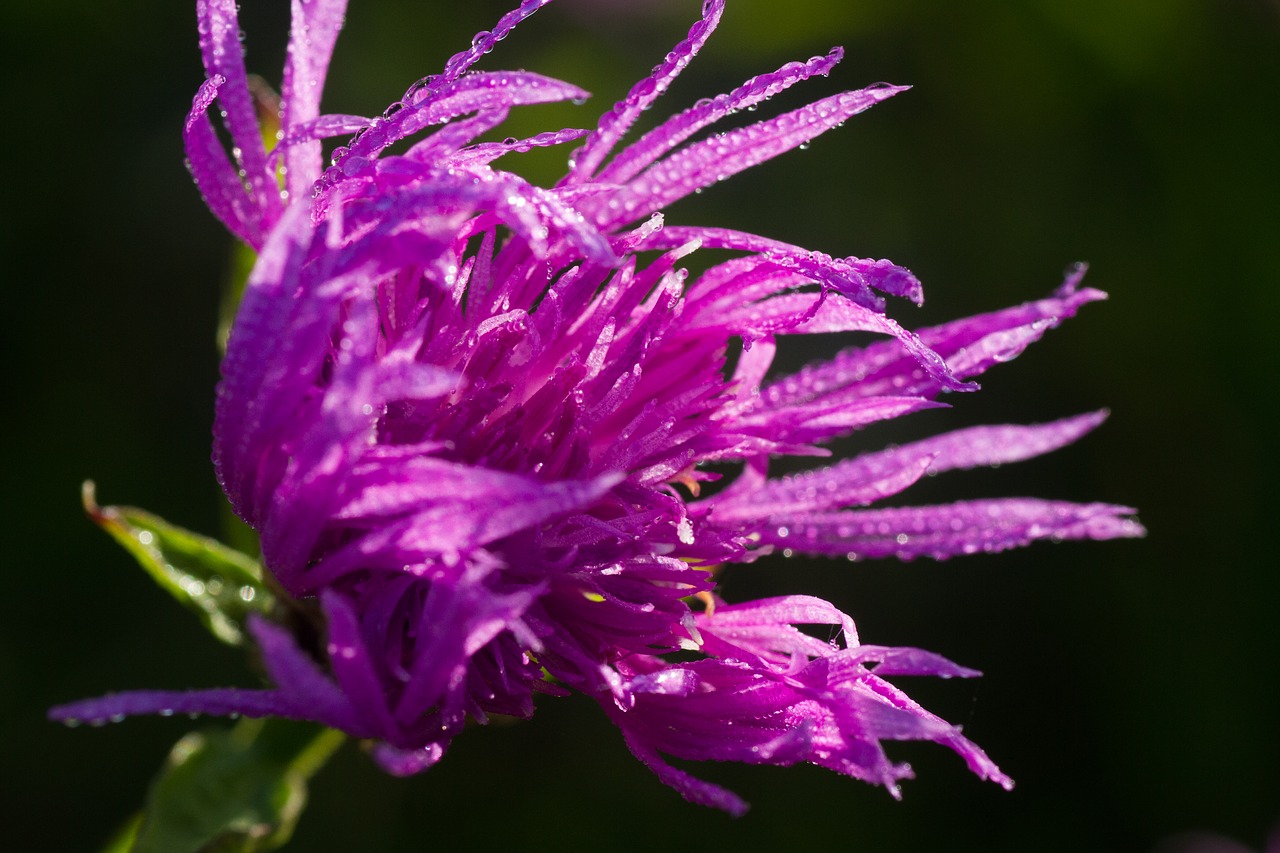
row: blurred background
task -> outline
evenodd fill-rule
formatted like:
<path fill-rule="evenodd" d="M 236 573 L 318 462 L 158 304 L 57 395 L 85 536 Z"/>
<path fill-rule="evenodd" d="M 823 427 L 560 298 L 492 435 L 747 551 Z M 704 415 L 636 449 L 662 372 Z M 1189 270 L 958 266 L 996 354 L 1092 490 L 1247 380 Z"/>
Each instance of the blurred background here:
<path fill-rule="evenodd" d="M 656 110 L 659 118 L 783 63 L 844 45 L 847 59 L 835 72 L 765 106 L 753 119 L 838 91 L 883 80 L 915 87 L 812 144 L 671 208 L 667 222 L 730 225 L 841 255 L 894 258 L 926 282 L 927 305 L 893 304 L 889 313 L 914 328 L 1047 295 L 1072 261 L 1090 261 L 1089 283 L 1111 294 L 945 410 L 861 433 L 841 448 L 846 453 L 975 423 L 1035 422 L 1109 406 L 1113 417 L 1094 435 L 1045 459 L 921 483 L 913 502 L 1019 494 L 1135 505 L 1151 534 L 1139 542 L 1043 544 L 1020 552 L 914 564 L 768 560 L 728 573 L 727 598 L 799 592 L 823 595 L 854 615 L 865 642 L 923 646 L 986 672 L 980 681 L 903 684 L 975 740 L 1019 783 L 1011 794 L 971 777 L 949 751 L 908 743 L 890 752 L 918 770 L 903 799 L 815 768 L 693 766 L 754 804 L 740 821 L 683 802 L 629 755 L 621 739 L 587 699 L 545 701 L 532 722 L 469 730 L 439 767 L 408 781 L 383 776 L 351 745 L 319 777 L 291 849 L 317 851 L 459 849 L 759 849 L 1137 851 L 1261 851 L 1280 824 L 1280 592 L 1273 549 L 1280 506 L 1273 480 L 1280 250 L 1280 5 L 1262 0 L 980 0 L 954 5 L 911 0 L 731 0 L 719 33 Z M 231 243 L 203 206 L 183 167 L 179 128 L 201 77 L 191 2 L 65 1 L 3 4 L 0 48 L 9 143 L 0 220 L 9 309 L 3 356 L 8 593 L 0 598 L 0 772 L 9 850 L 94 850 L 141 801 L 150 778 L 190 721 L 145 718 L 106 728 L 68 730 L 43 721 L 48 705 L 115 689 L 254 684 L 239 654 L 215 643 L 80 512 L 80 481 L 95 478 L 102 502 L 134 504 L 211 535 L 222 526 L 221 498 L 207 457 L 217 363 L 214 322 Z M 680 40 L 700 9 L 697 0 L 560 0 L 516 31 L 481 67 L 535 69 L 594 91 L 590 105 L 527 108 L 502 135 L 587 125 Z M 353 0 L 330 78 L 326 110 L 373 115 L 498 18 L 509 2 Z M 249 68 L 278 83 L 288 9 L 283 0 L 245 0 Z M 523 163 L 541 181 L 556 176 L 564 151 Z M 785 353 L 798 364 L 816 351 Z"/>

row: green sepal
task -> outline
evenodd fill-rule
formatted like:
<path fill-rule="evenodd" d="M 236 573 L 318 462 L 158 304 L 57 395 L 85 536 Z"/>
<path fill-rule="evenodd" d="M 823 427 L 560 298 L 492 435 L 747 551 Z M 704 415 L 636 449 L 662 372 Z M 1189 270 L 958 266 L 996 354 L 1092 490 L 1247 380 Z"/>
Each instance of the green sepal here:
<path fill-rule="evenodd" d="M 251 612 L 268 613 L 275 600 L 264 581 L 262 569 L 257 561 L 214 540 L 174 526 L 151 514 L 135 508 L 96 505 L 93 482 L 85 482 L 83 490 L 84 507 L 91 518 L 129 551 L 158 584 L 195 613 L 214 636 L 230 645 L 242 645 L 245 638 L 244 623 Z"/>
<path fill-rule="evenodd" d="M 159 776 L 153 782 L 139 823 L 133 819 L 113 842 L 128 844 L 107 849 L 143 853 L 253 853 L 278 849 L 290 839 L 306 801 L 308 781 L 329 759 L 346 737 L 340 732 L 311 723 L 276 719 L 245 719 L 229 729 L 211 729 L 190 733 L 176 744 Z M 135 829 L 130 845 L 127 832 Z"/>

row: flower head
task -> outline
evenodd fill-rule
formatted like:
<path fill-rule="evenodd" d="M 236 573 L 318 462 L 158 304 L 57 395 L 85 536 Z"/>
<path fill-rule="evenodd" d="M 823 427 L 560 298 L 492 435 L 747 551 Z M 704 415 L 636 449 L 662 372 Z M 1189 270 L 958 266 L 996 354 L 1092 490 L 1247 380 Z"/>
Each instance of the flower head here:
<path fill-rule="evenodd" d="M 233 0 L 201 0 L 201 45 L 209 78 L 197 95 L 184 132 L 192 174 L 216 216 L 259 253 L 228 347 L 217 403 L 213 459 L 234 509 L 260 533 L 265 564 L 293 601 L 312 601 L 323 653 L 273 621 L 252 623 L 272 689 L 126 693 L 60 709 L 61 716 L 102 717 L 164 709 L 311 719 L 377 742 L 375 756 L 391 773 L 416 773 L 437 761 L 468 718 L 533 714 L 535 694 L 583 693 L 599 702 L 639 758 L 689 799 L 740 813 L 738 797 L 673 767 L 664 756 L 785 765 L 808 761 L 891 789 L 911 771 L 884 755 L 883 740 L 927 739 L 953 748 L 979 776 L 1012 784 L 977 746 L 889 683 L 894 675 L 976 675 L 924 650 L 861 645 L 850 616 L 808 595 L 730 604 L 716 596 L 717 568 L 782 548 L 815 555 L 912 558 L 998 550 L 1048 538 L 1105 538 L 1140 534 L 1126 507 L 1020 499 L 969 501 L 940 506 L 869 508 L 929 473 L 1016 461 L 1068 444 L 1101 422 L 1100 412 L 1040 425 L 971 428 L 786 476 L 770 476 L 771 459 L 826 454 L 822 444 L 866 425 L 938 405 L 941 392 L 972 390 L 972 377 L 1013 356 L 1101 292 L 1079 287 L 1079 269 L 1051 298 L 913 333 L 885 316 L 883 294 L 921 300 L 919 281 L 890 261 L 838 258 L 732 229 L 667 224 L 662 211 L 678 199 L 802 144 L 904 88 L 881 85 L 844 93 L 719 134 L 699 135 L 714 123 L 836 65 L 841 51 L 790 64 L 676 114 L 623 149 L 618 143 L 707 41 L 724 3 L 710 0 L 685 39 L 591 129 L 477 143 L 517 105 L 587 97 L 575 86 L 527 72 L 472 72 L 473 63 L 546 0 L 528 0 L 375 119 L 319 114 L 319 99 L 344 0 L 295 1 L 277 146 L 266 151 L 244 69 Z M 864 331 L 883 337 L 782 378 L 769 374 L 777 335 Z M 494 165 L 500 158 L 536 147 L 577 144 L 563 180 L 544 189 Z M 208 118 L 216 98 L 235 148 L 229 159 Z M 320 138 L 355 133 L 322 170 Z M 708 270 L 691 276 L 684 258 L 716 250 Z M 836 638 L 828 643 L 799 629 L 816 624 Z M 387 148 L 413 136 L 404 154 Z"/>

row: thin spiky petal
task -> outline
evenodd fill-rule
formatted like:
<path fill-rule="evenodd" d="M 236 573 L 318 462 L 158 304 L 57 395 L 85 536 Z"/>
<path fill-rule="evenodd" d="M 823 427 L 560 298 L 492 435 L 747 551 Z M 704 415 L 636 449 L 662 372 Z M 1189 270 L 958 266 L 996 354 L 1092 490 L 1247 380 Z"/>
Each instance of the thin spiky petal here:
<path fill-rule="evenodd" d="M 313 122 L 319 117 L 320 100 L 337 37 L 345 19 L 347 0 L 292 0 L 290 34 L 281 90 L 281 143 L 288 139 L 295 129 Z M 319 178 L 322 166 L 321 150 L 317 137 L 285 148 L 286 189 L 291 197 L 305 197 L 314 181 Z"/>
<path fill-rule="evenodd" d="M 245 67 L 237 7 L 235 0 L 197 0 L 197 17 L 202 57 L 207 76 L 211 79 L 222 77 L 227 82 L 218 89 L 218 99 L 224 121 L 232 139 L 233 153 L 260 214 L 264 228 L 269 227 L 280 214 L 281 204 L 274 174 L 268 168 L 266 152 L 257 116 L 257 110 Z"/>

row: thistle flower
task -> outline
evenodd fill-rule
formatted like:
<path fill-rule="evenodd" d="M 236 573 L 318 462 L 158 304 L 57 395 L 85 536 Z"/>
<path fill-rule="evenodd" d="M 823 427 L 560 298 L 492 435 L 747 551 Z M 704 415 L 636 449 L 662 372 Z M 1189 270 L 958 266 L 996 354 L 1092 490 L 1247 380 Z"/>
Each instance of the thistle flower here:
<path fill-rule="evenodd" d="M 719 21 L 724 0 L 709 0 L 686 38 L 591 129 L 477 143 L 518 105 L 587 98 L 582 89 L 529 72 L 472 72 L 473 64 L 546 0 L 527 0 L 377 118 L 319 114 L 319 99 L 345 0 L 295 0 L 277 145 L 266 151 L 245 72 L 233 0 L 202 0 L 197 4 L 207 81 L 196 96 L 184 133 L 191 172 L 215 215 L 259 253 L 230 339 L 217 400 L 214 453 L 218 477 L 238 514 L 260 532 L 265 565 L 292 601 L 314 603 L 310 633 L 259 618 L 249 624 L 273 688 L 125 693 L 55 709 L 55 717 L 89 719 L 165 711 L 278 716 L 319 722 L 375 742 L 374 756 L 390 773 L 410 774 L 435 764 L 468 719 L 533 714 L 535 694 L 583 693 L 597 701 L 641 760 L 689 800 L 741 813 L 741 799 L 668 764 L 667 756 L 774 764 L 812 763 L 896 790 L 910 768 L 887 759 L 882 742 L 916 738 L 949 746 L 982 778 L 1013 784 L 980 749 L 886 680 L 897 675 L 977 675 L 925 650 L 862 645 L 849 615 L 808 595 L 728 604 L 716 594 L 717 571 L 780 548 L 812 555 L 907 558 L 1002 550 L 1041 539 L 1105 539 L 1142 533 L 1128 508 L 1023 498 L 870 509 L 927 474 L 1026 459 L 1074 441 L 1104 419 L 1100 412 L 1040 425 L 971 428 L 783 477 L 769 475 L 775 457 L 827 455 L 822 444 L 866 425 L 937 406 L 941 392 L 974 390 L 973 377 L 1015 355 L 1101 292 L 1080 287 L 1081 269 L 1044 300 L 911 333 L 885 315 L 883 295 L 922 300 L 918 279 L 890 261 L 835 257 L 730 229 L 666 224 L 663 210 L 683 197 L 802 144 L 905 88 L 886 84 L 843 93 L 713 136 L 703 129 L 836 65 L 842 51 L 787 65 L 678 113 L 621 150 L 620 140 L 698 52 Z M 778 335 L 870 331 L 882 337 L 782 378 L 769 373 Z M 579 142 L 562 181 L 545 189 L 493 165 L 507 154 Z M 208 117 L 215 98 L 235 149 L 229 159 Z M 355 133 L 322 171 L 319 139 Z M 690 253 L 719 250 L 699 276 L 681 266 Z M 823 625 L 830 643 L 799 630 Z M 387 147 L 415 136 L 402 155 Z"/>

